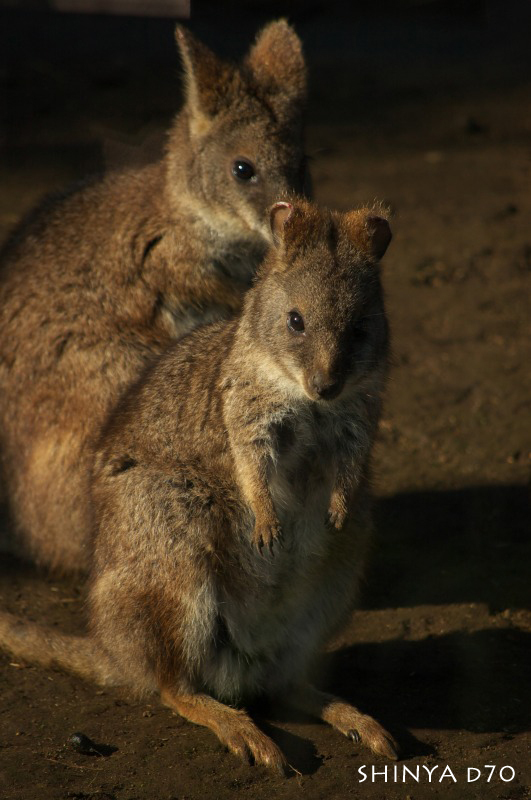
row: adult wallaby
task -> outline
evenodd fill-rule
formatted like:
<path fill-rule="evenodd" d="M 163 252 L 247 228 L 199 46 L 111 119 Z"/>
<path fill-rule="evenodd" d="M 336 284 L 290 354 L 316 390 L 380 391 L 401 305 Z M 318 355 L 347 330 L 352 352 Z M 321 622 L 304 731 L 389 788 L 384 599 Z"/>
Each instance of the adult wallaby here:
<path fill-rule="evenodd" d="M 175 30 L 186 79 L 186 100 L 169 133 L 165 155 L 159 163 L 105 176 L 44 204 L 19 226 L 3 251 L 0 280 L 0 452 L 10 508 L 20 544 L 38 563 L 63 571 L 87 568 L 90 532 L 87 510 L 86 489 L 88 443 L 126 386 L 134 380 L 151 357 L 200 322 L 226 317 L 238 310 L 270 237 L 266 209 L 289 190 L 300 189 L 304 176 L 302 121 L 306 78 L 300 40 L 284 20 L 266 25 L 240 67 L 225 64 L 181 26 Z"/>
<path fill-rule="evenodd" d="M 188 719 L 211 729 L 234 753 L 283 771 L 287 762 L 276 744 L 259 730 L 245 711 L 231 707 L 257 695 L 277 696 L 329 722 L 346 736 L 365 741 L 373 751 L 396 758 L 396 742 L 376 721 L 342 700 L 321 692 L 307 683 L 309 668 L 321 647 L 345 620 L 353 606 L 371 532 L 369 463 L 387 371 L 388 335 L 378 265 L 392 234 L 380 211 L 363 210 L 344 213 L 321 211 L 303 200 L 275 203 L 270 214 L 275 241 L 237 318 L 198 329 L 170 347 L 125 396 L 109 419 L 97 446 L 91 487 L 95 522 L 94 557 L 89 606 L 91 632 L 89 638 L 66 636 L 0 614 L 0 643 L 18 656 L 46 665 L 57 664 L 104 684 L 127 684 L 140 693 L 159 692 L 164 703 Z"/>

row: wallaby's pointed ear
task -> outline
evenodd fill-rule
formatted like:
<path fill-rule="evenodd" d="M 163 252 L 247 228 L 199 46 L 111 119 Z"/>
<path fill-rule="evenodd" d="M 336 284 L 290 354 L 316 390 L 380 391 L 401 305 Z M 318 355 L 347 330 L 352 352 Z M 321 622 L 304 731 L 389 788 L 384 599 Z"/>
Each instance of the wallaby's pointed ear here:
<path fill-rule="evenodd" d="M 256 82 L 266 94 L 276 114 L 281 121 L 286 121 L 300 113 L 306 97 L 306 68 L 300 39 L 285 19 L 280 19 L 265 26 L 259 33 L 256 41 L 245 60 L 244 65 L 251 73 Z"/>
<path fill-rule="evenodd" d="M 383 217 L 375 215 L 369 215 L 366 220 L 366 228 L 368 233 L 371 251 L 374 257 L 379 260 L 383 257 L 389 245 L 392 238 L 392 232 L 388 220 Z"/>
<path fill-rule="evenodd" d="M 363 209 L 355 211 L 349 212 L 345 216 L 347 223 L 350 238 L 356 245 L 360 249 L 376 260 L 380 260 L 385 253 L 392 238 L 392 233 L 387 219 L 376 210 Z"/>
<path fill-rule="evenodd" d="M 283 201 L 279 201 L 272 206 L 270 210 L 270 225 L 273 236 L 274 243 L 278 245 L 282 242 L 284 233 L 284 227 L 287 221 L 293 212 L 293 206 L 291 203 Z"/>
<path fill-rule="evenodd" d="M 184 26 L 176 25 L 175 35 L 184 67 L 186 88 L 186 102 L 193 115 L 199 119 L 203 118 L 205 122 L 210 118 L 216 115 L 226 103 L 226 97 L 232 86 L 235 71 L 232 67 L 221 60 L 205 45 L 197 39 Z"/>

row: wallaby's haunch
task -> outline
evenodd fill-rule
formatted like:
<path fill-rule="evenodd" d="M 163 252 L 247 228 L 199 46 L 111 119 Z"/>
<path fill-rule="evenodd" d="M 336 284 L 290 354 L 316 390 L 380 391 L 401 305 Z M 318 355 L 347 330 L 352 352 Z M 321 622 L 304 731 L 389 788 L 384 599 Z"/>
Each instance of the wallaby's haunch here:
<path fill-rule="evenodd" d="M 378 265 L 392 234 L 379 211 L 325 212 L 302 200 L 276 203 L 270 212 L 274 243 L 237 319 L 207 325 L 172 345 L 123 399 L 107 423 L 96 451 L 91 491 L 95 520 L 95 548 L 90 597 L 90 638 L 68 637 L 0 615 L 0 642 L 19 657 L 68 668 L 104 684 L 128 683 L 136 692 L 159 692 L 164 703 L 191 721 L 209 727 L 236 755 L 282 770 L 287 766 L 282 752 L 236 704 L 258 695 L 277 696 L 329 722 L 346 736 L 363 740 L 375 752 L 396 758 L 396 743 L 378 723 L 352 706 L 307 684 L 307 673 L 318 651 L 351 612 L 371 532 L 369 462 L 387 370 L 388 336 Z"/>
<path fill-rule="evenodd" d="M 172 340 L 202 322 L 226 317 L 237 311 L 269 241 L 267 207 L 289 190 L 300 189 L 304 170 L 301 123 L 305 92 L 305 66 L 298 37 L 284 20 L 265 26 L 240 68 L 222 62 L 188 32 L 178 26 L 176 36 L 183 60 L 186 83 L 186 100 L 171 129 L 164 158 L 151 166 L 109 175 L 43 206 L 22 224 L 3 251 L 0 275 L 0 448 L 4 480 L 20 543 L 40 563 L 62 571 L 87 568 L 90 532 L 86 498 L 89 442 L 124 389 L 136 379 L 149 359 Z"/>

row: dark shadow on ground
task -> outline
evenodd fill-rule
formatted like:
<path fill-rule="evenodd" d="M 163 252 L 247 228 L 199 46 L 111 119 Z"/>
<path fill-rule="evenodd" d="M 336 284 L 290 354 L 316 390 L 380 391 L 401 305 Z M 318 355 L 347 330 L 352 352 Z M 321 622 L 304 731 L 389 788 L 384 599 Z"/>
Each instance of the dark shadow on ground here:
<path fill-rule="evenodd" d="M 413 491 L 378 500 L 376 507 L 376 541 L 362 599 L 362 607 L 377 609 L 433 604 L 484 602 L 492 612 L 512 608 L 531 608 L 531 594 L 529 576 L 531 553 L 529 488 L 524 486 L 485 486 L 439 491 Z"/>
<path fill-rule="evenodd" d="M 460 729 L 478 733 L 501 732 L 509 735 L 528 729 L 531 699 L 531 634 L 515 628 L 482 630 L 472 633 L 462 632 L 429 637 L 420 641 L 393 640 L 381 643 L 364 643 L 342 649 L 330 657 L 328 687 L 375 716 L 395 734 L 405 750 L 404 756 L 416 754 L 416 750 L 407 752 L 413 743 L 404 740 L 405 728 Z"/>

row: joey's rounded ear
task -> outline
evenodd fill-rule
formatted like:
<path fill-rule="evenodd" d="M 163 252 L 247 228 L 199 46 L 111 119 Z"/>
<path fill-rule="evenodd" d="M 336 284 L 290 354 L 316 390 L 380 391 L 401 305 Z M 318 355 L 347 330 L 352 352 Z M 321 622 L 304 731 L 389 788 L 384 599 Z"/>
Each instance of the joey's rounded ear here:
<path fill-rule="evenodd" d="M 194 118 L 207 120 L 218 113 L 227 102 L 228 91 L 232 85 L 235 70 L 216 56 L 209 48 L 200 41 L 186 28 L 178 24 L 175 29 L 175 37 L 181 56 L 184 69 L 186 92 L 186 102 Z"/>
<path fill-rule="evenodd" d="M 349 237 L 358 248 L 377 261 L 383 257 L 392 238 L 392 234 L 388 220 L 379 214 L 379 210 L 363 209 L 345 213 Z"/>
<path fill-rule="evenodd" d="M 270 225 L 273 236 L 274 243 L 278 245 L 282 242 L 284 233 L 284 227 L 286 223 L 293 211 L 293 206 L 290 202 L 280 201 L 273 205 L 270 210 Z"/>
<path fill-rule="evenodd" d="M 244 67 L 249 70 L 257 83 L 266 94 L 277 116 L 284 121 L 295 118 L 301 112 L 306 96 L 306 66 L 299 37 L 284 18 L 270 23 L 260 31 L 254 44 L 244 62 Z"/>

